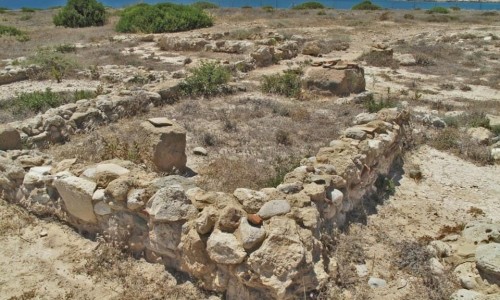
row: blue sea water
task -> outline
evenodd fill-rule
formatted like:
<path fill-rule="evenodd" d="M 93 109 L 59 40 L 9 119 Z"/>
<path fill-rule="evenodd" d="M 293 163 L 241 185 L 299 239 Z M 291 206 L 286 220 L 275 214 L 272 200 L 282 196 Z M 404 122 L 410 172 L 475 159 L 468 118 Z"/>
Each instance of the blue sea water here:
<path fill-rule="evenodd" d="M 449 1 L 445 2 L 425 1 L 376 0 L 372 0 L 372 2 L 382 7 L 390 9 L 416 9 L 414 8 L 428 9 L 437 6 L 449 7 L 456 6 L 468 10 L 500 10 L 500 2 L 459 2 Z M 290 8 L 295 5 L 309 0 L 207 0 L 223 7 L 240 7 L 245 6 L 260 7 L 266 5 L 281 8 Z M 12 9 L 18 9 L 22 7 L 43 8 L 47 8 L 66 4 L 66 0 L 0 0 L 0 7 L 4 7 Z M 324 4 L 324 5 L 338 9 L 349 9 L 362 0 L 315 0 Z M 141 2 L 150 3 L 167 2 L 159 0 L 147 0 L 143 1 L 133 0 L 100 0 L 106 5 L 116 7 L 121 7 Z M 196 1 L 194 0 L 172 0 L 171 2 L 181 4 L 188 4 Z"/>

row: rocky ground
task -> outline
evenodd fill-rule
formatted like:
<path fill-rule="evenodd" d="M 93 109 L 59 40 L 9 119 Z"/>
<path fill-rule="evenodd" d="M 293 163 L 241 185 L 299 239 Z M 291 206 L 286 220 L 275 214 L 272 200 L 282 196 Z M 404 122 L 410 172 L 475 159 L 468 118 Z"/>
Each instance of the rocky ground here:
<path fill-rule="evenodd" d="M 20 12 L 0 15 L 4 23 L 27 31 L 32 40 L 22 43 L 10 37 L 0 37 L 0 123 L 18 122 L 28 146 L 36 147 L 60 160 L 76 158 L 81 165 L 117 158 L 133 161 L 149 172 L 156 172 L 149 158 L 143 156 L 141 122 L 148 118 L 162 116 L 176 121 L 187 130 L 187 166 L 196 174 L 197 184 L 207 190 L 232 193 L 237 188 L 260 189 L 274 184 L 274 179 L 296 167 L 302 158 L 315 155 L 319 149 L 340 136 L 367 108 L 365 98 L 370 95 L 378 101 L 390 102 L 411 112 L 411 132 L 400 168 L 396 167 L 379 195 L 366 200 L 361 208 L 350 214 L 349 225 L 330 238 L 322 241 L 328 251 L 330 280 L 322 289 L 305 294 L 304 299 L 448 299 L 452 293 L 456 299 L 499 299 L 499 255 L 500 170 L 498 166 L 500 113 L 500 25 L 497 14 L 463 11 L 446 16 L 415 11 L 356 12 L 331 10 L 298 12 L 285 10 L 269 13 L 259 9 L 223 9 L 212 11 L 216 21 L 213 28 L 165 35 L 118 35 L 113 30 L 116 16 L 103 28 L 70 29 L 54 28 L 51 22 L 52 11 L 40 11 L 23 18 Z M 0 269 L 0 289 L 5 299 L 120 299 L 132 297 L 180 299 L 224 298 L 222 294 L 211 295 L 197 286 L 196 282 L 175 273 L 170 274 L 160 266 L 125 257 L 100 240 L 90 241 L 53 219 L 41 220 L 16 206 L 1 202 L 2 265 Z M 261 77 L 292 68 L 304 68 L 306 80 L 314 81 L 308 65 L 337 60 L 346 66 L 353 61 L 363 68 L 367 92 L 362 97 L 343 91 L 336 95 L 307 90 L 300 99 L 264 94 L 259 89 Z M 48 88 L 57 93 L 83 90 L 100 94 L 97 99 L 114 103 L 124 103 L 136 97 L 148 105 L 139 109 L 133 104 L 120 104 L 129 109 L 108 111 L 87 99 L 67 106 L 68 120 L 49 124 L 58 128 L 56 140 L 66 143 L 54 143 L 36 112 L 18 112 L 11 109 L 12 98 L 24 92 L 44 91 Z M 165 104 L 163 93 L 187 76 L 190 68 L 213 58 L 232 68 L 231 94 L 207 99 L 185 99 Z M 75 46 L 61 55 L 76 67 L 65 74 L 62 83 L 28 63 L 38 47 L 59 47 L 64 44 Z M 489 121 L 489 129 L 470 125 L 471 116 L 481 116 L 478 122 Z M 102 117 L 97 123 L 94 109 L 78 115 L 82 107 L 96 109 Z M 450 137 L 459 141 L 460 146 L 448 146 Z M 73 131 L 59 130 L 66 125 L 73 126 Z M 142 274 L 140 279 L 129 274 Z"/>

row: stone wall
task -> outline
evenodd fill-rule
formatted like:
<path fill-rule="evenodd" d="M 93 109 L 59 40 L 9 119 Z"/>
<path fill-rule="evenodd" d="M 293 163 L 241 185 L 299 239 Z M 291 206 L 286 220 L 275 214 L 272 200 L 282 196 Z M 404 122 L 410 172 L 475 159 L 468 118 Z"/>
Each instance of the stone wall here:
<path fill-rule="evenodd" d="M 304 292 L 319 289 L 328 279 L 329 267 L 320 238 L 345 222 L 347 213 L 375 190 L 374 183 L 381 174 L 387 174 L 400 150 L 404 132 L 403 125 L 408 119 L 408 113 L 394 109 L 387 109 L 358 119 L 358 125 L 347 129 L 339 140 L 332 141 L 328 147 L 321 148 L 315 157 L 304 159 L 299 167 L 287 174 L 282 184 L 275 188 L 265 188 L 258 191 L 239 188 L 232 194 L 203 190 L 197 187 L 192 179 L 176 176 L 158 177 L 127 161 L 113 160 L 89 166 L 78 165 L 74 160 L 54 161 L 48 156 L 35 150 L 20 150 L 0 151 L 0 191 L 7 200 L 18 203 L 36 213 L 56 215 L 81 231 L 92 235 L 101 234 L 107 239 L 118 243 L 137 256 L 144 256 L 149 262 L 159 262 L 197 278 L 206 289 L 226 292 L 227 299 L 293 299 L 302 296 Z M 117 102 L 100 98 L 91 107 L 112 117 L 114 111 L 121 111 Z M 62 118 L 66 124 L 74 118 Z"/>

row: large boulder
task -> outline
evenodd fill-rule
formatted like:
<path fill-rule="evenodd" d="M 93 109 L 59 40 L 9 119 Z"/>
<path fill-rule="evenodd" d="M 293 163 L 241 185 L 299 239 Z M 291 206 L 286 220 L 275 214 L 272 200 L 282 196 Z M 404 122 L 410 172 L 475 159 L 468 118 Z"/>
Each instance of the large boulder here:
<path fill-rule="evenodd" d="M 184 170 L 186 166 L 187 157 L 185 153 L 186 143 L 186 131 L 179 125 L 165 118 L 153 118 L 141 124 L 147 135 L 152 148 L 152 160 L 156 167 L 161 171 L 170 172 L 174 170 Z"/>
<path fill-rule="evenodd" d="M 490 243 L 488 244 L 480 245 L 476 250 L 475 257 L 476 255 L 476 265 L 482 276 L 486 278 L 490 283 L 495 284 L 500 284 L 500 243 Z"/>
<path fill-rule="evenodd" d="M 216 262 L 222 264 L 238 264 L 242 262 L 246 256 L 246 253 L 241 242 L 231 233 L 225 233 L 217 230 L 212 233 L 207 242 L 207 251 L 211 259 Z"/>
<path fill-rule="evenodd" d="M 96 218 L 92 202 L 92 197 L 96 187 L 96 183 L 92 181 L 74 176 L 69 176 L 54 180 L 54 185 L 62 199 L 69 214 L 83 221 L 91 223 L 96 223 Z"/>
<path fill-rule="evenodd" d="M 20 149 L 22 148 L 22 144 L 20 134 L 18 131 L 10 126 L 0 126 L 0 150 L 11 150 Z"/>
<path fill-rule="evenodd" d="M 255 251 L 249 256 L 248 261 L 249 267 L 260 280 L 265 287 L 270 290 L 274 298 L 282 299 L 286 295 L 287 289 L 293 282 L 296 276 L 300 274 L 299 266 L 305 259 L 305 254 L 306 250 L 301 241 L 298 231 L 297 224 L 292 220 L 285 217 L 276 217 L 271 219 L 269 226 L 265 227 L 268 229 L 268 236 L 260 248 Z"/>
<path fill-rule="evenodd" d="M 338 69 L 319 67 L 310 67 L 306 69 L 303 78 L 302 89 L 314 91 L 324 95 L 346 96 L 352 93 L 359 93 L 365 91 L 365 81 L 363 68 L 359 67 L 347 67 L 344 69 Z"/>

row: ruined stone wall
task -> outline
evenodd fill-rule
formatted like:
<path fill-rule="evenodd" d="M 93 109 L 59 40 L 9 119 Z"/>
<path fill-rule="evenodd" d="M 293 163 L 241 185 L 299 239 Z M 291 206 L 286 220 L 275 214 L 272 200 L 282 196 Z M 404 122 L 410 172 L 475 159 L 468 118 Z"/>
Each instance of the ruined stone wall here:
<path fill-rule="evenodd" d="M 35 150 L 20 150 L 0 151 L 0 191 L 7 200 L 20 204 L 36 213 L 56 215 L 83 232 L 102 235 L 109 240 L 119 242 L 122 247 L 137 255 L 143 255 L 148 261 L 162 263 L 199 279 L 205 288 L 217 291 L 226 291 L 227 299 L 293 299 L 308 291 L 320 288 L 328 279 L 328 265 L 323 256 L 323 246 L 320 240 L 321 234 L 328 234 L 346 221 L 346 214 L 375 190 L 374 185 L 379 175 L 388 173 L 395 159 L 399 154 L 404 133 L 402 125 L 408 117 L 406 112 L 395 109 L 385 109 L 376 114 L 367 114 L 362 118 L 357 118 L 357 125 L 346 130 L 341 138 L 320 149 L 316 156 L 304 159 L 299 167 L 287 174 L 282 184 L 275 188 L 265 188 L 260 190 L 236 189 L 233 194 L 201 190 L 192 179 L 177 176 L 157 177 L 128 161 L 112 160 L 89 166 L 79 165 L 74 160 L 54 161 L 48 156 Z M 101 107 L 100 111 L 107 111 L 104 107 L 120 107 L 115 102 L 96 99 L 94 107 Z"/>

